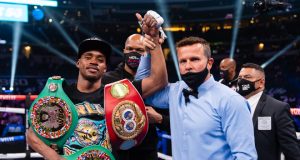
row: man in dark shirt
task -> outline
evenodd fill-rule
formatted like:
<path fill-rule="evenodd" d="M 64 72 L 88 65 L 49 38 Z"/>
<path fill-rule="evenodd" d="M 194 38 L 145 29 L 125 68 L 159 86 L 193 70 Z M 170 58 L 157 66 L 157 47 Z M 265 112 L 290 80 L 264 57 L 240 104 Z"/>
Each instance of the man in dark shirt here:
<path fill-rule="evenodd" d="M 221 78 L 219 82 L 220 82 L 225 85 L 234 90 L 236 90 L 237 80 L 236 67 L 236 63 L 234 59 L 230 58 L 224 58 L 221 62 L 219 66 L 220 68 L 220 76 Z"/>
<path fill-rule="evenodd" d="M 116 159 L 125 160 L 154 160 L 158 159 L 157 152 L 157 148 L 158 138 L 156 128 L 156 126 L 163 130 L 169 130 L 169 116 L 161 114 L 155 111 L 151 106 L 146 107 L 149 120 L 149 125 L 148 132 L 142 143 L 140 145 L 128 150 L 119 150 L 114 152 Z M 141 55 L 146 56 L 146 48 L 142 41 L 143 37 L 139 34 L 133 34 L 127 38 L 125 43 L 124 54 L 124 61 L 120 63 L 114 71 L 106 72 L 102 78 L 102 82 L 104 85 L 110 83 L 114 82 L 119 80 L 126 79 L 133 81 L 140 61 Z M 158 111 L 163 113 L 163 110 Z"/>

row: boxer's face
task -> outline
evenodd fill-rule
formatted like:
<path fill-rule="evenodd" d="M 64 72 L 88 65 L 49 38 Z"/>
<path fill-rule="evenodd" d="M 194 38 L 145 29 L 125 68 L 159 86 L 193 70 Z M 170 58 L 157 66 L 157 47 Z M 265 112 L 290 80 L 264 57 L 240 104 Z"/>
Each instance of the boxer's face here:
<path fill-rule="evenodd" d="M 102 76 L 104 72 L 106 72 L 107 67 L 106 64 L 106 60 L 105 55 L 98 51 L 89 51 L 84 53 L 83 53 L 81 57 L 77 62 L 76 66 L 79 68 L 79 72 L 84 79 L 95 81 L 100 79 Z"/>

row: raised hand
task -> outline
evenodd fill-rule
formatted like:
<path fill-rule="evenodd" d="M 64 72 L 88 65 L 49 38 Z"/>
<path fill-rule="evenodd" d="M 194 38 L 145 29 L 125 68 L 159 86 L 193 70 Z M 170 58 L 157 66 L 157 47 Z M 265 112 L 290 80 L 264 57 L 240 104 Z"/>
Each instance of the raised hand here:
<path fill-rule="evenodd" d="M 141 24 L 142 29 L 144 33 L 154 38 L 158 38 L 159 36 L 159 29 L 157 25 L 158 23 L 155 18 L 148 14 L 145 14 L 143 18 L 139 13 L 136 13 L 136 16 L 138 20 Z"/>

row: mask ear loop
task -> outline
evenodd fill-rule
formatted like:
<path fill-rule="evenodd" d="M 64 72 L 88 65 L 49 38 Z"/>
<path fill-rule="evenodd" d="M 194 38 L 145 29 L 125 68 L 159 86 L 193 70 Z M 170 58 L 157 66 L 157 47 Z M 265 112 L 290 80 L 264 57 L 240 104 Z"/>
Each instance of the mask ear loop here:
<path fill-rule="evenodd" d="M 253 81 L 254 83 L 259 81 L 263 78 L 261 78 L 255 81 Z"/>
<path fill-rule="evenodd" d="M 239 78 L 235 78 L 237 79 L 234 79 L 230 82 L 235 82 L 239 80 Z"/>
<path fill-rule="evenodd" d="M 261 78 L 253 82 L 254 83 L 254 87 L 255 87 L 255 83 L 263 79 L 264 78 Z M 256 90 L 260 88 L 260 87 L 256 89 L 254 90 Z"/>

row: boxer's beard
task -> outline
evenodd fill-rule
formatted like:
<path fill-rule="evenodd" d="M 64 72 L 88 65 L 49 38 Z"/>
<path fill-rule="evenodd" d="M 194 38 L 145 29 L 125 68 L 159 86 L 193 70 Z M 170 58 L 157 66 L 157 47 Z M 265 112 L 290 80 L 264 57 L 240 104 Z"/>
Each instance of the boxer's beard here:
<path fill-rule="evenodd" d="M 88 74 L 87 71 L 83 71 L 85 72 L 81 72 L 81 75 L 84 79 L 90 81 L 88 82 L 92 82 L 92 83 L 97 81 L 102 77 L 103 73 L 101 74 L 102 73 L 92 74 Z"/>

